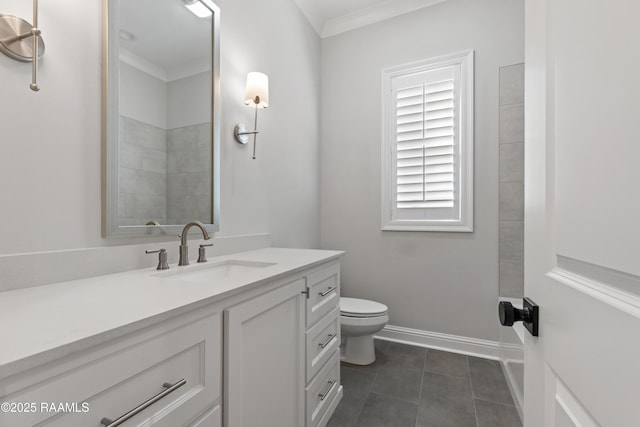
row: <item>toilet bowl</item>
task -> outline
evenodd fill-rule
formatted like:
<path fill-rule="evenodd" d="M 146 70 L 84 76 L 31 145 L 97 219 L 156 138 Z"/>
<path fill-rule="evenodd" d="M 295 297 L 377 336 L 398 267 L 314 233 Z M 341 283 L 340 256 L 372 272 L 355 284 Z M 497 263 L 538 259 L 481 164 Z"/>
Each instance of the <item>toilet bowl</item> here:
<path fill-rule="evenodd" d="M 341 342 L 341 360 L 347 363 L 359 365 L 367 365 L 375 362 L 376 359 L 374 345 L 373 334 L 381 330 L 389 320 L 386 305 L 373 301 L 353 298 L 341 297 L 340 302 Z"/>

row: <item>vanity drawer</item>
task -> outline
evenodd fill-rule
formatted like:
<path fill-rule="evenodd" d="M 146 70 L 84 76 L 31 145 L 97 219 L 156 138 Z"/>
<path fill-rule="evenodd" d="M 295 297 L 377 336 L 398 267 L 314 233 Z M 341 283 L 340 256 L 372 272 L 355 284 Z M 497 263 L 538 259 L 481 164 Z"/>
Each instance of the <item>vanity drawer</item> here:
<path fill-rule="evenodd" d="M 177 318 L 117 340 L 89 354 L 71 355 L 60 362 L 45 366 L 38 374 L 37 384 L 11 393 L 0 400 L 36 404 L 36 410 L 28 413 L 5 413 L 0 420 L 0 426 L 22 427 L 36 424 L 40 427 L 103 427 L 103 417 L 113 421 L 148 402 L 147 406 L 122 425 L 129 426 L 181 427 L 193 422 L 194 414 L 200 414 L 221 403 L 221 317 L 219 312 Z M 42 403 L 64 405 L 64 410 L 53 410 L 41 407 Z M 209 419 L 219 418 L 219 410 L 214 411 Z M 23 377 L 14 384 L 28 384 Z M 78 363 L 69 367 L 69 357 Z M 151 402 L 154 396 L 163 397 Z"/>
<path fill-rule="evenodd" d="M 306 275 L 308 292 L 307 307 L 307 327 L 310 327 L 335 308 L 339 306 L 340 292 L 340 272 L 338 263 L 333 263 L 325 267 L 311 272 Z"/>
<path fill-rule="evenodd" d="M 340 389 L 340 377 L 339 350 L 331 355 L 330 359 L 322 368 L 319 373 L 306 389 L 306 412 L 307 414 L 306 427 L 316 427 L 336 397 Z"/>
<path fill-rule="evenodd" d="M 214 408 L 214 409 L 207 411 L 207 413 L 198 418 L 195 422 L 189 425 L 189 427 L 222 427 L 222 421 L 221 406 L 219 405 Z"/>
<path fill-rule="evenodd" d="M 340 339 L 339 308 L 335 307 L 331 312 L 306 332 L 306 352 L 307 356 L 306 373 L 307 382 L 311 380 L 339 347 Z"/>

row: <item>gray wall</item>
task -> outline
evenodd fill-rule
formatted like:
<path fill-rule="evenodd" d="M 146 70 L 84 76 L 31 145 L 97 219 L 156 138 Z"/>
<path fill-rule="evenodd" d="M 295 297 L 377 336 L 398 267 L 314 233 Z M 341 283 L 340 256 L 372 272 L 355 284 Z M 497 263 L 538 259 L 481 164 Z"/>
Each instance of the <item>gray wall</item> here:
<path fill-rule="evenodd" d="M 499 115 L 500 151 L 499 180 L 499 205 L 500 289 L 499 294 L 503 297 L 520 298 L 524 297 L 524 64 L 516 64 L 509 66 L 501 67 L 499 75 L 500 81 Z"/>
<path fill-rule="evenodd" d="M 524 2 L 520 0 L 449 0 L 429 8 L 322 40 L 321 168 L 321 247 L 347 249 L 342 272 L 343 295 L 377 300 L 388 305 L 391 325 L 422 330 L 497 341 L 498 257 L 498 67 L 523 61 L 523 38 Z M 475 49 L 475 225 L 473 233 L 381 232 L 381 69 L 458 51 Z"/>

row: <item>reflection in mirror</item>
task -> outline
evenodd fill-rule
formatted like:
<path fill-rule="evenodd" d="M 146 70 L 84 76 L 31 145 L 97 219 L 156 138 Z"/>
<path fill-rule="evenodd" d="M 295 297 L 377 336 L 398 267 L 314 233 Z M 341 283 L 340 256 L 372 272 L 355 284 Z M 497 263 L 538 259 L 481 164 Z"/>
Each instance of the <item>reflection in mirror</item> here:
<path fill-rule="evenodd" d="M 185 223 L 196 220 L 206 224 L 209 231 L 218 230 L 219 194 L 219 95 L 219 39 L 218 34 L 219 10 L 210 0 L 105 0 L 105 79 L 104 170 L 104 236 L 179 233 Z"/>

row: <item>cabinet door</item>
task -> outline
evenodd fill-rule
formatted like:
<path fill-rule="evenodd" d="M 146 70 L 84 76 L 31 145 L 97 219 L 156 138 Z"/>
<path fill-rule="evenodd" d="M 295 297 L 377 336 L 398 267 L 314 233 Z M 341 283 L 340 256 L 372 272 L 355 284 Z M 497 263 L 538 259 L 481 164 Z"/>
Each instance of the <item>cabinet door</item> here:
<path fill-rule="evenodd" d="M 224 311 L 225 331 L 225 363 L 224 426 L 229 427 L 263 427 L 267 426 L 290 427 L 304 426 L 305 405 L 304 401 L 305 317 L 305 281 L 301 279 L 232 307 Z"/>

